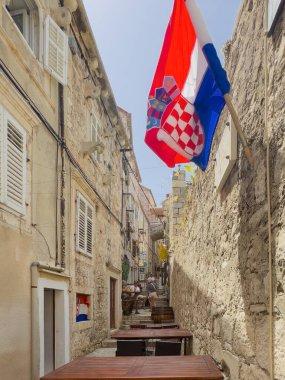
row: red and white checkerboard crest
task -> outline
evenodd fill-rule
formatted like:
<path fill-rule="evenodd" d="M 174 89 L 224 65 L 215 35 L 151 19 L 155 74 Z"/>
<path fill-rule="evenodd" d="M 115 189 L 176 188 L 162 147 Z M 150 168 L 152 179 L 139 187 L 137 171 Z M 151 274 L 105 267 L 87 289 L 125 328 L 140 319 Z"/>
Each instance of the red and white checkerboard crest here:
<path fill-rule="evenodd" d="M 204 131 L 197 114 L 195 111 L 195 107 L 180 94 L 180 95 L 174 107 L 162 126 L 162 128 L 173 140 L 172 144 L 173 148 L 177 145 L 177 152 L 183 150 L 185 155 L 192 158 L 200 155 L 204 148 L 205 136 Z"/>

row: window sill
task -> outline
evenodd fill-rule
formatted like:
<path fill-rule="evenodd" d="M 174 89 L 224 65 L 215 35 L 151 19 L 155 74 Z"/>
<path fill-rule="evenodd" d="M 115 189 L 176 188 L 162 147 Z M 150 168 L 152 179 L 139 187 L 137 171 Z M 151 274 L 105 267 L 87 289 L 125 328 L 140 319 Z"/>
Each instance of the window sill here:
<path fill-rule="evenodd" d="M 84 321 L 76 322 L 74 324 L 74 330 L 76 331 L 80 331 L 92 328 L 94 324 L 94 321 L 90 320 L 86 321 Z"/>
<path fill-rule="evenodd" d="M 93 257 L 93 255 L 88 254 L 78 251 L 75 252 L 78 254 L 84 256 L 90 259 L 94 258 Z"/>

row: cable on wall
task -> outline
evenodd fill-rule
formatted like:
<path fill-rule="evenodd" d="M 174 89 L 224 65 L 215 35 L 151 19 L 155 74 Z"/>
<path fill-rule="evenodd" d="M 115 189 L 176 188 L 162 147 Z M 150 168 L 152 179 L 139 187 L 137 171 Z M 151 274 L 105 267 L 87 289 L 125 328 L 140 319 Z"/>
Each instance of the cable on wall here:
<path fill-rule="evenodd" d="M 119 224 L 121 227 L 121 222 L 119 218 L 115 215 L 111 209 L 106 203 L 96 188 L 89 179 L 86 174 L 72 154 L 67 146 L 58 135 L 46 119 L 38 109 L 34 103 L 26 93 L 17 80 L 10 71 L 5 64 L 1 58 L 0 61 L 0 68 L 5 75 L 10 81 L 31 108 L 38 118 L 44 125 L 59 145 L 63 145 L 69 159 L 72 164 L 78 171 L 96 195 L 101 203 L 105 208 L 113 217 Z"/>

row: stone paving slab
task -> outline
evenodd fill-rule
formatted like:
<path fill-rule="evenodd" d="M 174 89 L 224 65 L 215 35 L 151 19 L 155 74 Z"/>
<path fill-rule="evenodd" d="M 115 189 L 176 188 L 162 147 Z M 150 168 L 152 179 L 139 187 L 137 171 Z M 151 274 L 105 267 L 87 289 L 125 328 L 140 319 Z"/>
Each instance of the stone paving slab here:
<path fill-rule="evenodd" d="M 88 357 L 113 357 L 117 355 L 115 355 L 116 349 L 117 348 L 101 348 L 97 349 L 93 352 L 85 356 Z"/>

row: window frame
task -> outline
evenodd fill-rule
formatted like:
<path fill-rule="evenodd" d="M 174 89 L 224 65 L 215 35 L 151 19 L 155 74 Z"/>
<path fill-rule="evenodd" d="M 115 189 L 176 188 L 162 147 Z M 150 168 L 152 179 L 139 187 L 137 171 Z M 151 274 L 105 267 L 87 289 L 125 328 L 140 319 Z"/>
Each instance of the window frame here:
<path fill-rule="evenodd" d="M 76 211 L 76 251 L 89 257 L 93 257 L 94 235 L 93 237 L 94 227 L 94 208 L 92 204 L 79 192 L 78 191 L 76 200 L 77 204 Z M 82 213 L 85 215 L 84 216 L 84 247 L 83 249 L 80 245 L 80 217 Z M 88 229 L 90 226 L 88 227 L 88 222 L 90 222 L 91 220 L 91 242 L 88 243 L 88 239 L 90 239 L 90 236 L 88 234 Z M 85 208 L 84 213 L 83 212 L 80 207 L 80 202 L 83 202 L 85 204 Z M 92 210 L 92 214 L 91 219 L 88 215 L 88 208 Z M 91 245 L 91 251 L 88 252 L 88 244 Z"/>
<path fill-rule="evenodd" d="M 4 107 L 0 105 L 0 183 L 0 202 L 15 211 L 24 216 L 26 214 L 27 172 L 27 164 L 26 166 L 27 158 L 27 132 L 17 121 Z M 16 203 L 9 199 L 8 182 L 8 164 L 9 166 L 8 158 L 9 151 L 8 142 L 8 125 L 9 123 L 18 131 L 22 138 L 22 149 L 23 147 L 21 167 L 22 173 L 22 194 L 21 192 L 22 203 L 21 205 Z"/>
<path fill-rule="evenodd" d="M 9 12 L 17 27 L 20 31 L 23 36 L 28 43 L 31 48 L 34 49 L 30 46 L 31 40 L 31 29 L 30 22 L 31 16 L 30 16 L 25 8 L 21 8 L 23 9 L 20 9 L 12 11 Z M 21 31 L 16 22 L 14 19 L 14 16 L 16 16 L 20 15 L 21 13 L 23 16 L 23 32 Z"/>
<path fill-rule="evenodd" d="M 23 8 L 12 10 L 11 11 L 7 5 L 4 9 L 15 25 L 15 28 L 36 59 L 40 60 L 41 54 L 42 36 L 41 29 L 39 26 L 41 23 L 41 14 L 40 9 L 36 0 L 32 1 L 36 7 L 32 8 L 24 0 Z M 23 33 L 19 28 L 13 17 L 20 14 L 24 14 L 23 20 L 27 25 L 25 28 L 23 24 Z M 38 26 L 36 30 L 34 16 L 35 18 L 35 12 L 37 12 L 38 22 Z M 38 37 L 38 46 L 36 46 L 35 40 L 35 34 L 37 31 Z"/>

